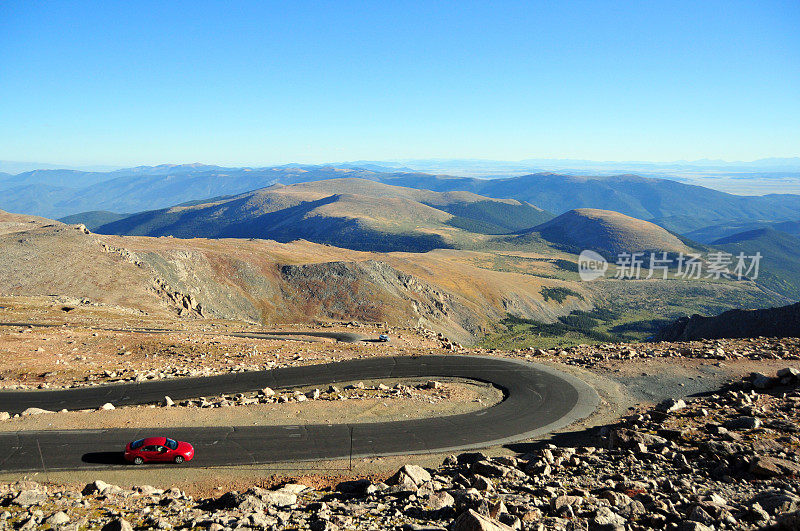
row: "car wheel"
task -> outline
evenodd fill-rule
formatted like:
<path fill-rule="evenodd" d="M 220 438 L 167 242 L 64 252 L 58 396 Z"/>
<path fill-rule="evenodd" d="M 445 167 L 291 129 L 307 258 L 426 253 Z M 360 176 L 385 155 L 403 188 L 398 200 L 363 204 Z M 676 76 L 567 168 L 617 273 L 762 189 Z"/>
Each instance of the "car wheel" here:
<path fill-rule="evenodd" d="M 180 464 L 184 462 L 184 457 L 179 455 L 174 458 L 174 462 L 177 464 Z"/>
<path fill-rule="evenodd" d="M 134 458 L 133 463 L 133 464 L 138 465 L 140 465 L 144 463 L 144 459 L 142 457 L 138 456 Z"/>

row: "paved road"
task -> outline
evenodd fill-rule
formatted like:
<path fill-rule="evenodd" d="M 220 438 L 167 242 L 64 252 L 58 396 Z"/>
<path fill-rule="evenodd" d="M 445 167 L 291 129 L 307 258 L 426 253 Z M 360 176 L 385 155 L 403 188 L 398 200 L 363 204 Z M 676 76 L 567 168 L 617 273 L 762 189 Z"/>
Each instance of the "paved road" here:
<path fill-rule="evenodd" d="M 199 332 L 206 335 L 217 335 L 261 339 L 295 339 L 301 341 L 308 341 L 307 337 L 334 339 L 339 342 L 352 343 L 368 340 L 364 335 L 348 332 L 291 331 L 257 331 L 235 332 L 217 331 L 213 332 Z M 138 327 L 130 328 L 115 328 L 93 327 L 91 329 L 110 331 L 158 334 L 177 333 L 186 333 L 190 331 L 175 329 Z M 0 322 L 0 326 L 32 327 L 51 328 L 66 326 L 66 323 L 7 322 Z"/>
<path fill-rule="evenodd" d="M 277 389 L 305 386 L 318 386 L 361 379 L 458 377 L 492 383 L 504 391 L 504 399 L 493 407 L 465 414 L 397 422 L 343 425 L 321 425 L 155 429 L 125 429 L 0 433 L 0 472 L 48 469 L 104 468 L 122 465 L 120 451 L 128 441 L 148 435 L 164 435 L 193 443 L 196 449 L 195 466 L 231 465 L 345 458 L 352 452 L 354 457 L 444 451 L 490 446 L 521 440 L 552 431 L 590 414 L 599 402 L 594 390 L 579 379 L 547 367 L 499 358 L 456 356 L 423 356 L 419 357 L 386 357 L 256 372 L 235 373 L 212 377 L 177 379 L 60 390 L 0 392 L 0 411 L 18 412 L 32 406 L 51 410 L 95 408 L 108 401 L 118 406 L 156 402 L 168 395 L 175 400 L 257 390 L 267 386 Z"/>

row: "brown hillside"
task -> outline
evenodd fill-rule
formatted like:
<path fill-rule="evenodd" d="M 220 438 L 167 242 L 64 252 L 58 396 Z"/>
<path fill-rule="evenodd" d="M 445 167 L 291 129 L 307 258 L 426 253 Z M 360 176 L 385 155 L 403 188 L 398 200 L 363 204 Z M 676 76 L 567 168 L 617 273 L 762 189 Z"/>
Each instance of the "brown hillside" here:
<path fill-rule="evenodd" d="M 563 214 L 534 228 L 533 231 L 549 242 L 567 247 L 571 250 L 579 252 L 584 249 L 590 249 L 605 255 L 615 255 L 621 252 L 663 251 L 672 252 L 686 252 L 690 249 L 677 237 L 666 230 L 652 223 L 612 211 L 595 209 L 576 209 Z"/>

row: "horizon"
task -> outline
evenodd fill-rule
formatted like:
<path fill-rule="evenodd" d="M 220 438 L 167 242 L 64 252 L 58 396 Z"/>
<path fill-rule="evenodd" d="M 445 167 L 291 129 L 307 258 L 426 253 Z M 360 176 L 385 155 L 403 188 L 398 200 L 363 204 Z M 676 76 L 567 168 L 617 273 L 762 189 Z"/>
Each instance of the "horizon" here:
<path fill-rule="evenodd" d="M 758 168 L 782 168 L 789 165 L 795 171 L 795 164 L 800 170 L 800 156 L 784 157 L 772 156 L 746 160 L 734 160 L 703 158 L 691 160 L 629 160 L 562 158 L 544 158 L 528 157 L 520 159 L 502 159 L 455 157 L 431 157 L 421 158 L 413 157 L 402 159 L 367 159 L 315 162 L 306 162 L 298 160 L 283 162 L 271 162 L 252 164 L 209 162 L 196 161 L 190 162 L 158 162 L 126 164 L 105 164 L 97 163 L 75 164 L 47 161 L 0 160 L 0 172 L 15 175 L 29 171 L 48 170 L 67 170 L 104 172 L 135 168 L 171 166 L 179 167 L 188 166 L 203 166 L 227 168 L 250 168 L 257 169 L 296 165 L 298 166 L 333 167 L 340 165 L 373 164 L 400 164 L 418 162 L 456 162 L 512 164 L 559 163 L 638 165 L 669 166 L 667 165 L 693 166 L 697 165 L 715 168 L 719 165 L 753 165 Z M 2 169 L 4 165 L 30 166 L 32 168 L 14 173 Z M 102 170 L 89 168 L 108 168 Z M 762 162 L 764 166 L 755 166 Z"/>

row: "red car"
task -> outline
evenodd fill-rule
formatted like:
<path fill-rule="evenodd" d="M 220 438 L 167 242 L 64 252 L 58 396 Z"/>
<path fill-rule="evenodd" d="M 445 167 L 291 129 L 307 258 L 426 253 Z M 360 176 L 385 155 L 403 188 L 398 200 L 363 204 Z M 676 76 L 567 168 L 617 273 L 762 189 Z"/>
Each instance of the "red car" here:
<path fill-rule="evenodd" d="M 147 462 L 173 462 L 177 464 L 192 460 L 194 456 L 194 449 L 191 444 L 164 437 L 150 437 L 130 442 L 126 447 L 124 453 L 124 459 L 138 465 Z"/>

